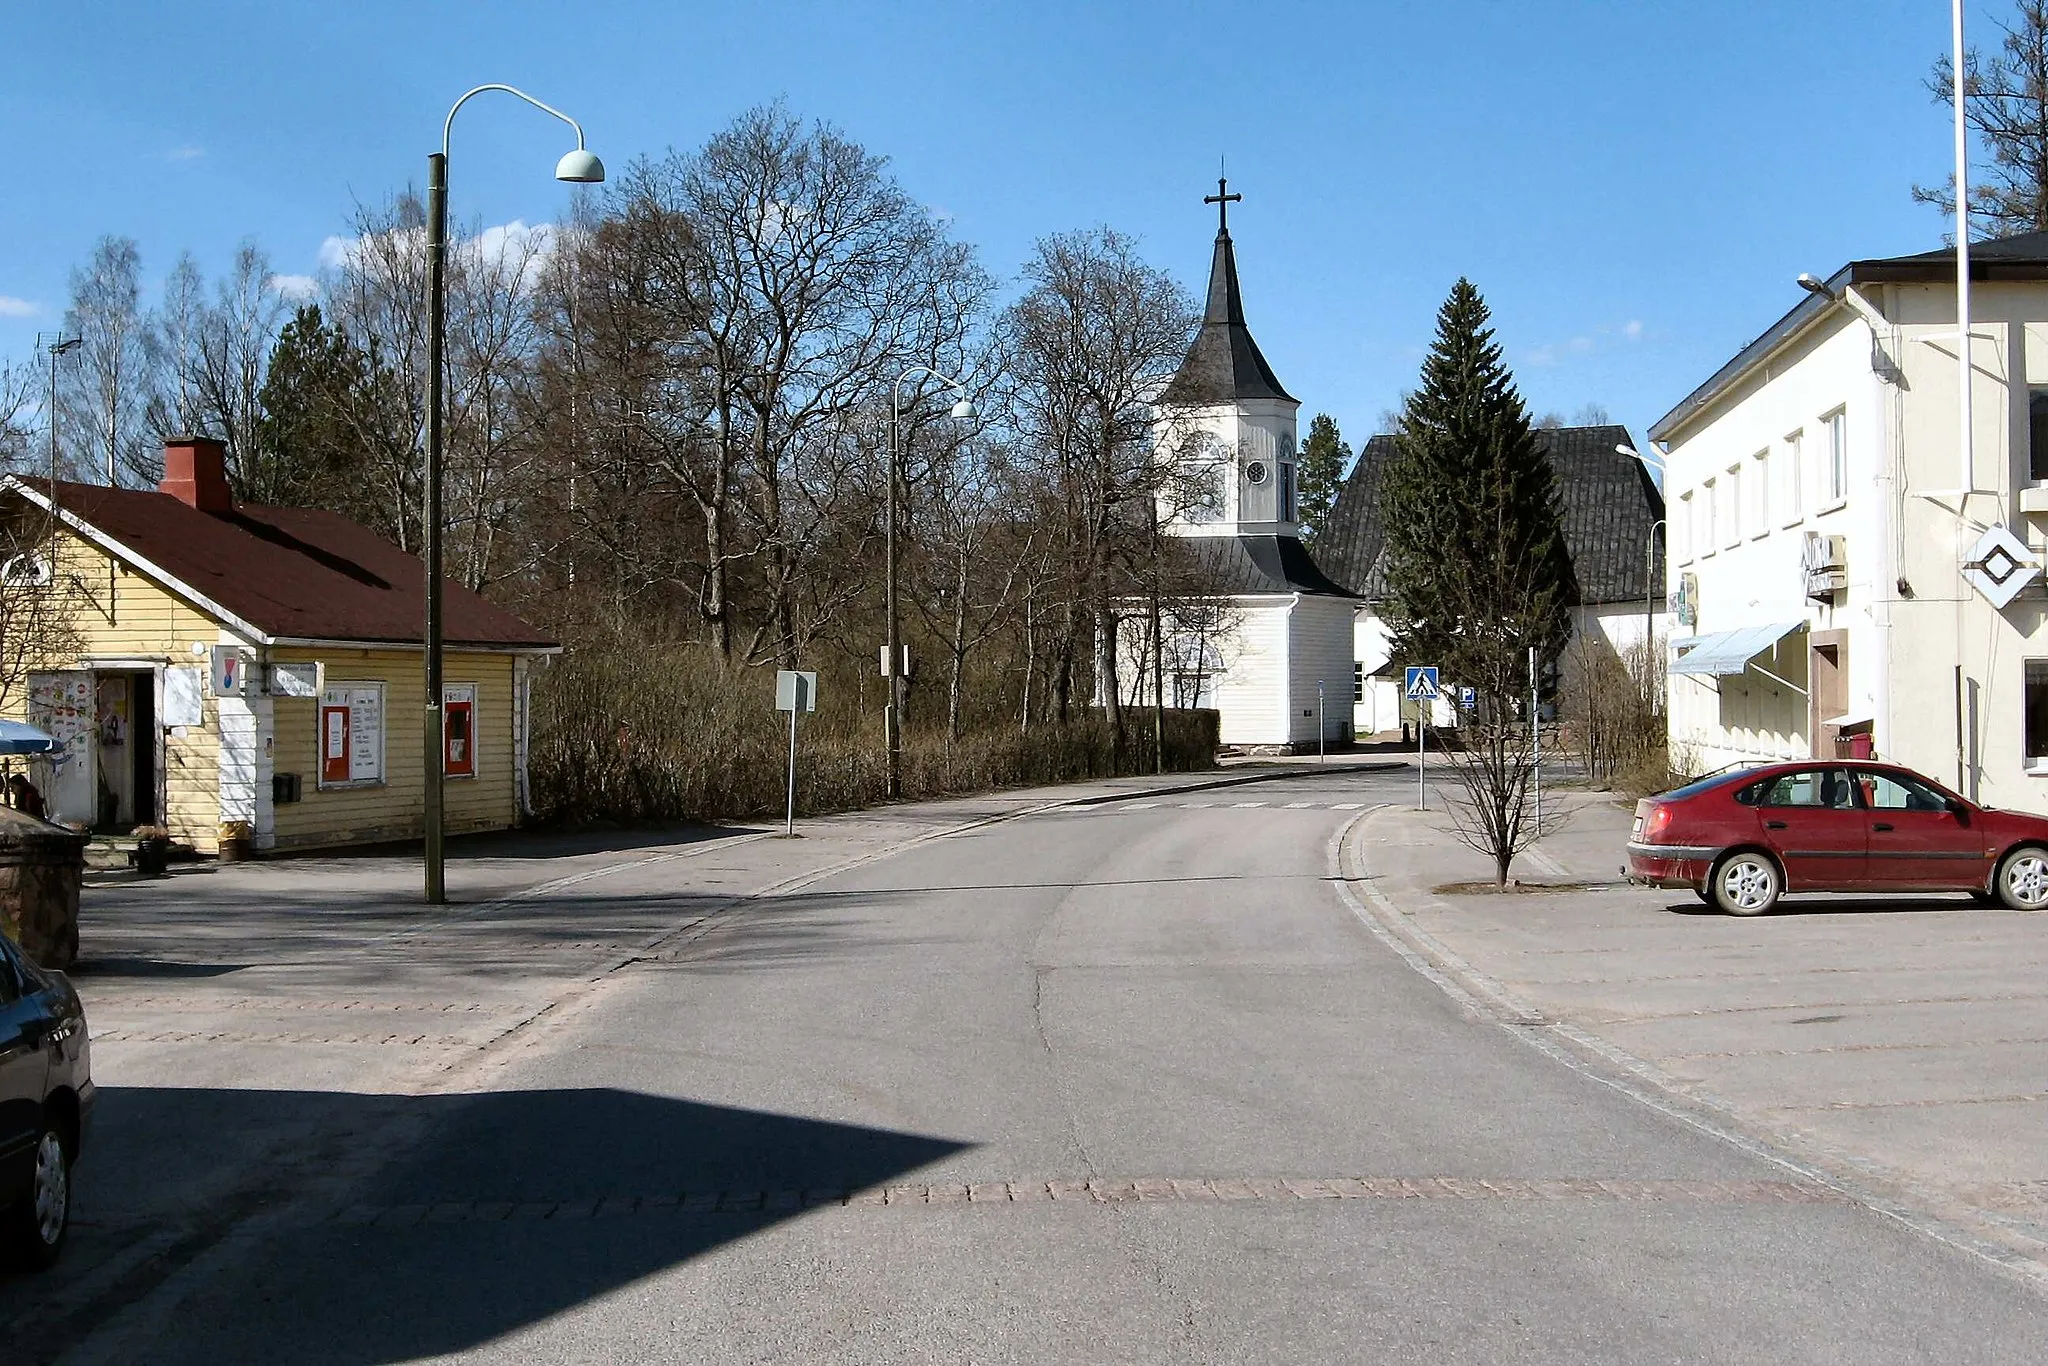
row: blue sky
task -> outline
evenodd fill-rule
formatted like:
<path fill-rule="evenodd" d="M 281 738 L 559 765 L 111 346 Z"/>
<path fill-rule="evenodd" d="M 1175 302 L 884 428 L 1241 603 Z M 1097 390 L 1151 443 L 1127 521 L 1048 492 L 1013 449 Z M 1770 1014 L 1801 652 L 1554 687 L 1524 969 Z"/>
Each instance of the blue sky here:
<path fill-rule="evenodd" d="M 963 0 L 671 3 L 155 3 L 11 6 L 0 114 L 18 169 L 0 203 L 0 356 L 20 359 L 61 318 L 68 274 L 103 233 L 135 237 L 152 286 L 187 247 L 212 275 L 252 235 L 283 273 L 311 273 L 352 207 L 419 180 L 449 103 L 473 83 L 510 81 L 577 116 L 609 165 L 696 144 L 748 105 L 779 97 L 891 157 L 896 175 L 1009 279 L 1040 234 L 1104 223 L 1138 236 L 1148 257 L 1199 290 L 1208 264 L 1218 156 L 1247 200 L 1232 213 L 1249 318 L 1266 354 L 1308 413 L 1330 411 L 1356 445 L 1413 381 L 1438 303 L 1461 273 L 1486 295 L 1524 393 L 1537 412 L 1598 404 L 1640 432 L 1796 299 L 1795 274 L 1938 244 L 1945 225 L 1907 190 L 1948 170 L 1950 125 L 1920 83 L 1949 40 L 1947 0 L 1805 0 L 1797 5 L 1593 3 L 1258 3 Z M 456 129 L 451 207 L 470 224 L 549 221 L 568 201 L 550 173 L 568 130 L 506 98 L 468 107 Z M 2002 3 L 1971 8 L 1972 40 L 1992 46 Z"/>

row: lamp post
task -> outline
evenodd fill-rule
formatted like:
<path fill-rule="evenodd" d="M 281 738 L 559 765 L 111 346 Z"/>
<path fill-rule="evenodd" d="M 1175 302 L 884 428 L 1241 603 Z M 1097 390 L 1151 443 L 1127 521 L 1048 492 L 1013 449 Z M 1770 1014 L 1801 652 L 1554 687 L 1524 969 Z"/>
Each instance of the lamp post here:
<path fill-rule="evenodd" d="M 1646 685 L 1649 676 L 1654 646 L 1654 555 L 1657 532 L 1660 528 L 1665 529 L 1668 553 L 1668 521 L 1661 518 L 1653 522 L 1646 535 L 1645 619 L 1645 673 Z M 1615 451 L 1636 460 L 1646 468 L 1668 473 L 1668 466 L 1665 461 L 1647 456 L 1628 444 L 1616 444 Z"/>
<path fill-rule="evenodd" d="M 423 532 L 425 568 L 425 706 L 423 746 L 424 806 L 424 892 L 427 903 L 445 902 L 443 812 L 445 731 L 443 718 L 442 513 L 441 467 L 442 463 L 447 219 L 447 167 L 453 119 L 464 104 L 487 90 L 508 93 L 568 124 L 577 134 L 577 148 L 559 158 L 555 178 L 572 183 L 601 183 L 606 175 L 601 161 L 586 149 L 582 129 L 574 119 L 510 85 L 493 83 L 472 88 L 455 102 L 444 121 L 442 150 L 429 156 L 427 222 L 429 279 Z"/>
<path fill-rule="evenodd" d="M 885 581 L 886 642 L 884 652 L 885 673 L 888 680 L 888 699 L 885 710 L 885 738 L 887 753 L 886 797 L 893 800 L 900 796 L 901 742 L 902 735 L 903 667 L 898 610 L 898 488 L 900 480 L 902 448 L 901 425 L 902 385 L 913 376 L 928 376 L 952 386 L 957 396 L 950 415 L 959 421 L 971 421 L 978 415 L 960 380 L 925 366 L 912 366 L 901 372 L 892 384 L 885 527 L 886 560 Z"/>
<path fill-rule="evenodd" d="M 49 498 L 51 530 L 49 547 L 51 583 L 55 583 L 58 548 L 58 495 L 57 486 L 59 477 L 58 390 L 58 359 L 82 346 L 82 337 L 64 338 L 60 331 L 57 339 L 49 345 L 50 361 L 50 381 L 48 414 L 49 436 Z"/>

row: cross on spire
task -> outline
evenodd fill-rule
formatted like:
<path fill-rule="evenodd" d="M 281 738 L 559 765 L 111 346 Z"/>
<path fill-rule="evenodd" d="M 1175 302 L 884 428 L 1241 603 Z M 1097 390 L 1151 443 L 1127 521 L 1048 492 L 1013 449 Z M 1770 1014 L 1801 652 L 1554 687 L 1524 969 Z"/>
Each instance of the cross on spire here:
<path fill-rule="evenodd" d="M 1204 204 L 1216 204 L 1219 209 L 1219 233 L 1227 234 L 1227 211 L 1229 202 L 1242 202 L 1242 193 L 1234 194 L 1227 192 L 1227 179 L 1219 174 L 1218 191 L 1216 195 L 1204 197 Z"/>

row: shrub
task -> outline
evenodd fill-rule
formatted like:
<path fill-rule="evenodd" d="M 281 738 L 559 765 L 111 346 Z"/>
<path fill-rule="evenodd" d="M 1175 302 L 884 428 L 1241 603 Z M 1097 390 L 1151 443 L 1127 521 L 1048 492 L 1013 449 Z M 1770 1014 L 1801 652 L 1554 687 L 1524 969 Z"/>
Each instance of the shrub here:
<path fill-rule="evenodd" d="M 788 716 L 773 709 L 774 669 L 727 664 L 701 646 L 657 645 L 579 650 L 562 657 L 534 680 L 530 770 L 533 807 L 541 820 L 642 822 L 760 818 L 784 811 Z M 932 726 L 920 726 L 915 708 L 903 745 L 902 792 L 909 799 L 1152 771 L 1150 717 L 1136 717 L 1121 748 L 1104 716 L 1090 712 L 1069 725 L 983 726 L 946 740 L 941 703 L 927 706 Z M 799 717 L 797 809 L 811 815 L 861 808 L 883 801 L 887 783 L 878 679 L 863 707 L 857 678 L 821 676 L 819 711 Z M 1213 768 L 1218 719 L 1213 711 L 1169 711 L 1166 729 L 1166 767 L 1170 772 Z"/>

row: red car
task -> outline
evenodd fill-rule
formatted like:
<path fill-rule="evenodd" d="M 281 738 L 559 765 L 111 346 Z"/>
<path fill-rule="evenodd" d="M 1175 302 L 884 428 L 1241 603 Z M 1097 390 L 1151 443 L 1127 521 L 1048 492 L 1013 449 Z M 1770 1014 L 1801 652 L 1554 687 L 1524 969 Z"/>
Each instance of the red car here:
<path fill-rule="evenodd" d="M 2048 819 L 1977 806 L 1911 769 L 1883 763 L 1808 760 L 1723 773 L 1639 802 L 1628 850 L 1627 880 L 1649 886 L 1689 889 L 1730 915 L 1764 915 L 1788 892 L 1971 892 L 1983 901 L 2026 911 L 2048 908 Z"/>

